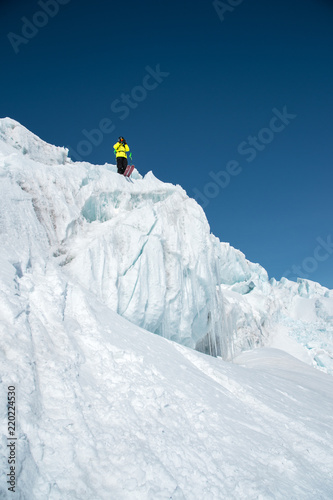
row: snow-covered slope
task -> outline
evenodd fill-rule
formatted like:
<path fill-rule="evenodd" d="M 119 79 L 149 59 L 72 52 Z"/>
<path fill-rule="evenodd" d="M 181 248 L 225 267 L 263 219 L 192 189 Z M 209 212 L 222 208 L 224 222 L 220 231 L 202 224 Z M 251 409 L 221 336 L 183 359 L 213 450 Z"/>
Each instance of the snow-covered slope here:
<path fill-rule="evenodd" d="M 15 384 L 17 391 L 17 500 L 253 500 L 293 500 L 332 499 L 333 488 L 333 378 L 277 350 L 265 349 L 243 354 L 233 364 L 205 355 L 142 330 L 106 307 L 92 294 L 70 279 L 66 281 L 55 265 L 41 262 L 14 282 L 1 333 L 0 369 L 2 386 L 0 408 L 2 434 L 0 453 L 0 498 L 9 500 L 14 497 L 7 489 L 6 399 L 7 387 Z M 7 281 L 15 273 L 8 268 Z"/>
<path fill-rule="evenodd" d="M 16 387 L 16 498 L 20 500 L 206 500 L 331 499 L 333 495 L 333 378 L 308 364 L 321 364 L 324 371 L 332 369 L 332 292 L 310 281 L 269 281 L 264 268 L 248 261 L 242 253 L 211 235 L 203 210 L 178 186 L 162 183 L 150 173 L 143 178 L 135 171 L 133 184 L 117 174 L 114 166 L 71 162 L 65 149 L 46 144 L 15 121 L 0 120 L 0 366 L 1 397 L 0 498 L 15 498 L 8 488 L 7 387 Z M 224 357 L 233 363 L 199 353 L 189 347 Z M 281 348 L 306 361 L 308 365 L 271 346 Z M 265 345 L 272 347 L 247 352 L 241 351 Z"/>

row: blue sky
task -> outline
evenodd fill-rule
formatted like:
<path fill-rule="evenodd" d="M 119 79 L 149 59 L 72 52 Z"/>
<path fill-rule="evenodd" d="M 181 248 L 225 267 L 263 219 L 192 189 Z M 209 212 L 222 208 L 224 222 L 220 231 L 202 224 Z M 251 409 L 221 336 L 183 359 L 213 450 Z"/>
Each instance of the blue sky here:
<path fill-rule="evenodd" d="M 333 2 L 328 0 L 300 0 L 272 2 L 261 0 L 192 1 L 133 1 L 115 2 L 76 0 L 16 1 L 1 2 L 0 31 L 1 70 L 0 116 L 13 118 L 50 143 L 70 148 L 71 155 L 95 163 L 113 162 L 112 144 L 122 134 L 130 145 L 135 165 L 143 175 L 152 170 L 159 179 L 180 185 L 203 205 L 213 233 L 245 253 L 247 258 L 264 266 L 270 277 L 307 277 L 333 289 L 333 226 L 332 222 L 333 146 Z"/>

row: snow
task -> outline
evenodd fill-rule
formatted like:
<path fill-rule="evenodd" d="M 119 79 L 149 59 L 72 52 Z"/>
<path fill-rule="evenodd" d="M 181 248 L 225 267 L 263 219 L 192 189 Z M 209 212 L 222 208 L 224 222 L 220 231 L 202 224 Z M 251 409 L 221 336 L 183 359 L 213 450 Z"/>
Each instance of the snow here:
<path fill-rule="evenodd" d="M 181 187 L 160 182 L 150 171 L 144 178 L 135 170 L 132 183 L 117 174 L 115 166 L 70 161 L 64 148 L 48 145 L 9 117 L 0 121 L 0 359 L 1 395 L 0 498 L 14 498 L 5 485 L 8 470 L 6 393 L 9 385 L 17 386 L 17 421 L 18 425 L 17 498 L 26 500 L 181 499 L 332 499 L 333 493 L 333 376 L 333 292 L 310 281 L 269 280 L 265 269 L 248 261 L 242 253 L 212 235 L 202 208 Z"/>
<path fill-rule="evenodd" d="M 25 156 L 26 155 L 33 160 L 48 165 L 64 164 L 68 159 L 68 149 L 54 146 L 47 143 L 14 120 L 7 118 L 0 120 L 0 139 L 5 147 L 7 145 L 17 150 Z"/>

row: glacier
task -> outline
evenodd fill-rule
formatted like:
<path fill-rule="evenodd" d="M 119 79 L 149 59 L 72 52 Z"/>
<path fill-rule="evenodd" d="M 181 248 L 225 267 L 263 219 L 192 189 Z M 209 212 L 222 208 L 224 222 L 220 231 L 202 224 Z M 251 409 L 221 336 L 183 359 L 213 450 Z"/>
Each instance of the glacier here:
<path fill-rule="evenodd" d="M 97 165 L 70 160 L 67 149 L 47 144 L 13 119 L 0 119 L 0 343 L 0 370 L 2 395 L 10 384 L 18 387 L 18 447 L 21 458 L 18 465 L 18 499 L 212 499 L 331 498 L 333 490 L 332 408 L 333 368 L 333 292 L 308 280 L 270 279 L 261 265 L 249 262 L 243 253 L 212 235 L 203 209 L 178 186 L 161 182 L 150 172 L 143 177 L 135 170 L 132 183 L 117 174 L 113 164 Z M 5 430 L 1 435 L 0 497 L 7 498 L 6 477 L 7 463 Z M 0 402 L 1 422 L 6 422 L 7 409 L 4 396 Z"/>
<path fill-rule="evenodd" d="M 140 327 L 186 346 L 229 360 L 244 350 L 269 345 L 275 339 L 283 337 L 284 350 L 289 342 L 289 352 L 332 373 L 333 365 L 333 292 L 310 281 L 301 279 L 297 282 L 269 280 L 267 273 L 260 265 L 249 262 L 242 253 L 212 235 L 203 210 L 180 186 L 161 182 L 150 171 L 144 178 L 135 170 L 133 184 L 119 176 L 113 164 L 94 165 L 84 162 L 71 162 L 66 149 L 49 145 L 13 120 L 7 118 L 0 121 L 1 171 L 1 235 L 6 261 L 24 275 L 34 259 L 43 255 L 93 294 L 109 308 Z"/>

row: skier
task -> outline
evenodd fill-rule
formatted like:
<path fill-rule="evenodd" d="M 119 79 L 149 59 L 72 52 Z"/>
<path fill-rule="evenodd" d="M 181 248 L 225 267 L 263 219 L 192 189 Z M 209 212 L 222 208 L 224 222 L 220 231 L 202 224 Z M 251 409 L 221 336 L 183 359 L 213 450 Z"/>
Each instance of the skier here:
<path fill-rule="evenodd" d="M 121 136 L 120 136 L 117 143 L 113 146 L 114 149 L 116 154 L 117 164 L 117 169 L 118 173 L 123 175 L 125 171 L 128 164 L 127 158 L 127 154 L 126 154 L 130 149 L 126 142 L 126 140 Z"/>

